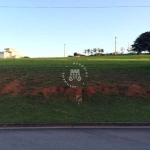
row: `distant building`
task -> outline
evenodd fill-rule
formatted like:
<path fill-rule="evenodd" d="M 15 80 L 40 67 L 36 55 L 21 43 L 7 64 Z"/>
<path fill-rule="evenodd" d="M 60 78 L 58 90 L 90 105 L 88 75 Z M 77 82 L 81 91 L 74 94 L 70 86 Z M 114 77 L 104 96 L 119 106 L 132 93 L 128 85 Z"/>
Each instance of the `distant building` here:
<path fill-rule="evenodd" d="M 74 56 L 80 57 L 81 56 L 86 56 L 84 55 L 76 52 L 75 51 Z"/>
<path fill-rule="evenodd" d="M 23 56 L 21 54 L 14 49 L 10 48 L 5 48 L 4 51 L 0 52 L 0 58 L 20 58 Z"/>

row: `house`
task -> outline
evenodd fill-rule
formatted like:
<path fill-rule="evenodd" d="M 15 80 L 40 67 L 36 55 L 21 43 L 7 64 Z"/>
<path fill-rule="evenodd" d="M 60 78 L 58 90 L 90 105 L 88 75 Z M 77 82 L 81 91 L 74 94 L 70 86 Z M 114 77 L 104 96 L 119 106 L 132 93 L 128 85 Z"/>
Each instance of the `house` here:
<path fill-rule="evenodd" d="M 74 56 L 78 57 L 82 56 L 86 56 L 84 55 L 76 52 L 75 51 Z"/>
<path fill-rule="evenodd" d="M 4 51 L 0 52 L 0 58 L 20 58 L 23 56 L 21 54 L 14 49 L 10 48 L 5 48 Z"/>

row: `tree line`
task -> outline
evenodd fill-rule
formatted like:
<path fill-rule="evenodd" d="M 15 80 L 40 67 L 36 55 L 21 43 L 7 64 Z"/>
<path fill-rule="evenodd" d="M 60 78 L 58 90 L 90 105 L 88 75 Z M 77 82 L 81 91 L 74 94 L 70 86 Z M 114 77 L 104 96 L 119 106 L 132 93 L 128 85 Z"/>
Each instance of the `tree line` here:
<path fill-rule="evenodd" d="M 92 48 L 94 49 L 85 49 L 84 52 L 85 56 L 86 54 L 91 55 L 95 55 L 99 54 L 104 53 L 104 49 L 96 48 Z"/>
<path fill-rule="evenodd" d="M 134 42 L 134 44 L 133 44 L 131 49 L 130 50 L 130 51 L 137 52 L 137 54 L 141 54 L 140 53 L 145 51 L 146 53 L 146 51 L 150 53 L 150 32 L 144 32 L 146 33 L 142 33 L 139 37 L 138 36 Z"/>

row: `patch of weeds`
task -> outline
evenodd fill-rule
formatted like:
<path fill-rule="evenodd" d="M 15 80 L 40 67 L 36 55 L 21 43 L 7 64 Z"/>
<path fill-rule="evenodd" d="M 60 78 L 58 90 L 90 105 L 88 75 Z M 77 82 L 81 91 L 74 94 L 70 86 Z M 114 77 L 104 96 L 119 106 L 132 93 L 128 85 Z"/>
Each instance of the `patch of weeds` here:
<path fill-rule="evenodd" d="M 38 96 L 40 96 L 44 97 L 44 94 L 41 90 L 39 93 L 38 91 Z"/>
<path fill-rule="evenodd" d="M 117 96 L 118 96 L 118 92 L 116 91 L 110 91 L 109 95 L 114 97 Z"/>
<path fill-rule="evenodd" d="M 100 83 L 98 82 L 96 82 L 95 85 L 100 85 Z"/>

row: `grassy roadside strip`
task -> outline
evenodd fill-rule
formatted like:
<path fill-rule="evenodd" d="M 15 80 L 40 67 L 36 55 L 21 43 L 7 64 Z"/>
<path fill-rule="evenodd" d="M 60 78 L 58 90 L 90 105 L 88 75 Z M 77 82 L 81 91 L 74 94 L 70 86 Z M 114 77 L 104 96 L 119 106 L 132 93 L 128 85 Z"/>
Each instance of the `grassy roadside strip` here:
<path fill-rule="evenodd" d="M 25 97 L 21 96 L 12 96 L 2 95 L 0 98 L 0 123 L 64 123 L 97 122 L 150 122 L 150 101 L 142 97 L 120 97 L 113 95 L 103 95 L 102 93 L 98 93 L 90 98 L 84 97 L 82 102 L 78 108 L 77 101 L 70 100 L 66 97 L 59 95 L 52 96 L 51 98 L 45 99 L 42 95 L 36 96 L 29 96 L 29 95 Z"/>

